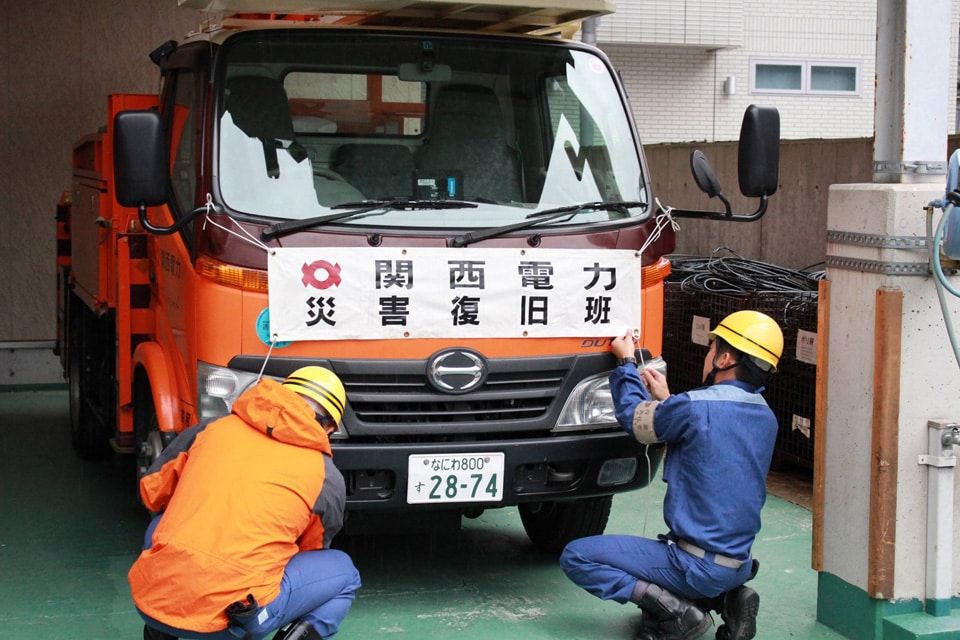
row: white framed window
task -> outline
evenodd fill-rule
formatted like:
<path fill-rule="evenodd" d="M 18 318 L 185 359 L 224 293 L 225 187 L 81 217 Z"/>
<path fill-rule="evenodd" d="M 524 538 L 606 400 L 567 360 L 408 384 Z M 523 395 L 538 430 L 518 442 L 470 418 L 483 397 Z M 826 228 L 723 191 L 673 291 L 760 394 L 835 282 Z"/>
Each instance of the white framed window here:
<path fill-rule="evenodd" d="M 750 64 L 750 84 L 749 89 L 751 93 L 845 95 L 859 95 L 860 63 L 816 60 L 768 59 L 751 59 Z"/>
<path fill-rule="evenodd" d="M 808 64 L 810 85 L 809 93 L 859 94 L 859 65 L 812 62 Z"/>

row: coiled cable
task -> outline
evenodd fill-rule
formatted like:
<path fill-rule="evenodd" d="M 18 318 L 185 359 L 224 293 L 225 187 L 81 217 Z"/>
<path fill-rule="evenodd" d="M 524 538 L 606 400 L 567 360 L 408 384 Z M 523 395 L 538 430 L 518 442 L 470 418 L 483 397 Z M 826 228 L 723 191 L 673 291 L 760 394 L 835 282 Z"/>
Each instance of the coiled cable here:
<path fill-rule="evenodd" d="M 743 296 L 759 292 L 786 294 L 805 294 L 818 291 L 818 284 L 825 276 L 824 271 L 795 270 L 755 260 L 745 259 L 726 247 L 719 247 L 709 258 L 671 254 L 672 272 L 667 281 L 680 282 L 682 290 L 689 292 L 699 291 L 724 295 Z M 720 251 L 730 251 L 735 257 L 719 257 L 715 254 Z"/>

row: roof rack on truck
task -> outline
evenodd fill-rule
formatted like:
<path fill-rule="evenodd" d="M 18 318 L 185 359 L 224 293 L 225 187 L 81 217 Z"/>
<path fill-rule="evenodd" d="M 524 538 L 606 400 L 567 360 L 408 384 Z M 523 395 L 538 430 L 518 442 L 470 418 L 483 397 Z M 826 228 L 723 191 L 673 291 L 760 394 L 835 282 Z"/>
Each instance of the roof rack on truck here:
<path fill-rule="evenodd" d="M 214 22 L 225 28 L 245 26 L 253 22 L 279 18 L 326 24 L 461 29 L 480 31 L 573 37 L 583 20 L 612 13 L 615 5 L 608 0 L 501 0 L 490 2 L 471 2 L 460 0 L 179 0 L 180 7 L 196 9 L 209 14 L 219 14 Z"/>

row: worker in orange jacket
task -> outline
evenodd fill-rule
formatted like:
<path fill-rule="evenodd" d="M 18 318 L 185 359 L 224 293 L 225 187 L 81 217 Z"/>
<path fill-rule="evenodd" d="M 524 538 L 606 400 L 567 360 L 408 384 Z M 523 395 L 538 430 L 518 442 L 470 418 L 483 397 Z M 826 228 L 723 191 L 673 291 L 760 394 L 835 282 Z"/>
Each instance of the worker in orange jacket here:
<path fill-rule="evenodd" d="M 338 428 L 347 401 L 341 380 L 328 369 L 314 366 L 298 369 L 281 383 L 266 378 L 237 398 L 230 415 L 193 426 L 178 435 L 162 452 L 140 481 L 141 498 L 148 509 L 160 513 L 146 530 L 144 548 L 128 575 L 135 606 L 145 622 L 144 639 L 258 640 L 279 629 L 273 640 L 316 640 L 334 636 L 350 608 L 361 579 L 348 554 L 329 548 L 344 519 L 345 479 L 333 463 L 329 435 Z"/>

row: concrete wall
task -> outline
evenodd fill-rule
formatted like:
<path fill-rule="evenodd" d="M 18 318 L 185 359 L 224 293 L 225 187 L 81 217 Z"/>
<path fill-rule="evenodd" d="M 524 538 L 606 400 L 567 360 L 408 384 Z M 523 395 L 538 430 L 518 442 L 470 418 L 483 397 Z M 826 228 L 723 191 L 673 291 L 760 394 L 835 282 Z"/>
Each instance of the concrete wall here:
<path fill-rule="evenodd" d="M 7 388 L 41 388 L 51 385 L 64 385 L 64 376 L 58 357 L 54 352 L 54 341 L 17 341 L 8 343 L 0 342 L 0 392 Z"/>
<path fill-rule="evenodd" d="M 196 25 L 196 12 L 178 9 L 176 0 L 45 0 L 41 2 L 21 2 L 0 15 L 0 219 L 0 341 L 51 340 L 55 335 L 55 208 L 62 192 L 71 188 L 71 154 L 74 141 L 106 124 L 106 95 L 116 92 L 156 92 L 158 75 L 147 54 L 163 41 L 181 38 Z"/>
<path fill-rule="evenodd" d="M 918 455 L 928 453 L 928 420 L 956 420 L 960 407 L 956 392 L 960 377 L 931 275 L 890 274 L 839 266 L 836 260 L 826 271 L 831 282 L 827 388 L 827 416 L 824 463 L 823 570 L 864 591 L 882 611 L 883 601 L 934 599 L 926 585 L 927 519 L 928 466 L 918 463 Z M 923 238 L 925 234 L 924 206 L 944 193 L 934 185 L 844 184 L 830 188 L 828 222 L 830 230 L 886 237 Z M 875 248 L 831 241 L 828 252 L 851 263 L 925 264 L 929 255 L 924 247 Z M 902 295 L 902 313 L 884 324 L 877 297 L 878 290 Z M 960 557 L 954 537 L 953 549 L 941 550 L 943 560 L 949 560 L 953 584 L 944 599 L 960 593 Z M 892 358 L 879 362 L 878 343 L 881 332 L 900 347 Z M 960 509 L 940 512 L 954 532 L 960 530 Z M 955 298 L 946 295 L 952 326 L 960 322 L 960 313 Z M 858 620 L 856 604 L 839 616 Z M 896 491 L 881 491 L 884 473 Z M 953 474 L 954 491 L 960 491 L 960 475 Z M 940 211 L 933 216 L 934 225 L 940 221 Z M 893 554 L 893 561 L 878 556 Z M 881 451 L 883 437 L 890 438 Z M 923 634 L 911 637 L 936 637 Z"/>

